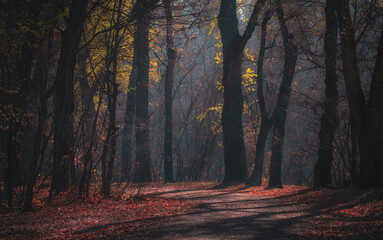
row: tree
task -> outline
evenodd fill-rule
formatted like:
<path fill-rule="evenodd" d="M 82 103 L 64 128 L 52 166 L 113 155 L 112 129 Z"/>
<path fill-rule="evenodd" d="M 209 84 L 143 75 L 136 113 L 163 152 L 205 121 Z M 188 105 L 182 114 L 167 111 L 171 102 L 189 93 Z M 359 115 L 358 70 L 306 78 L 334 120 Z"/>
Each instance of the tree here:
<path fill-rule="evenodd" d="M 294 42 L 294 38 L 293 34 L 289 32 L 286 21 L 281 0 L 276 0 L 276 9 L 282 35 L 284 50 L 284 64 L 282 80 L 280 87 L 274 112 L 275 119 L 274 124 L 272 146 L 272 152 L 270 168 L 270 175 L 268 188 L 282 188 L 281 173 L 281 169 L 283 154 L 283 149 L 285 130 L 285 124 L 291 91 L 291 86 L 294 76 L 297 59 L 298 50 Z"/>
<path fill-rule="evenodd" d="M 318 155 L 318 160 L 315 166 L 314 174 L 314 187 L 327 187 L 331 185 L 331 167 L 333 159 L 333 142 L 335 133 L 338 126 L 338 113 L 337 109 L 338 105 L 337 75 L 336 71 L 337 35 L 338 34 L 337 29 L 338 28 L 336 14 L 336 2 L 327 0 L 325 9 L 326 23 L 326 29 L 324 39 L 325 54 L 326 56 L 325 62 L 326 66 L 325 89 L 324 112 L 321 119 L 321 126 L 319 136 L 320 139 Z"/>
<path fill-rule="evenodd" d="M 109 41 L 107 41 L 107 49 L 108 49 L 105 60 L 106 64 L 105 82 L 107 83 L 108 95 L 108 104 L 109 126 L 108 125 L 106 144 L 104 144 L 104 149 L 101 161 L 102 163 L 102 193 L 104 197 L 110 197 L 112 179 L 113 175 L 114 164 L 116 155 L 116 142 L 117 134 L 116 115 L 116 111 L 118 91 L 118 84 L 116 81 L 117 70 L 118 60 L 118 52 L 119 46 L 121 39 L 119 26 L 121 18 L 121 12 L 123 1 L 121 0 L 115 0 L 113 6 L 113 12 L 112 14 L 111 23 L 115 23 L 117 27 L 118 26 L 116 30 L 111 32 L 108 37 Z M 106 157 L 108 149 L 110 146 L 110 157 L 106 162 Z M 117 12 L 117 16 L 115 16 L 115 12 Z M 108 141 L 110 141 L 110 145 L 108 145 Z"/>
<path fill-rule="evenodd" d="M 257 93 L 258 102 L 260 109 L 262 119 L 261 120 L 261 125 L 259 134 L 257 139 L 256 146 L 256 152 L 254 164 L 254 168 L 252 174 L 248 180 L 247 179 L 247 184 L 259 186 L 262 184 L 262 177 L 264 161 L 264 155 L 265 147 L 269 131 L 273 124 L 274 120 L 274 115 L 270 116 L 267 110 L 266 105 L 264 94 L 264 85 L 263 72 L 264 56 L 266 48 L 266 29 L 268 21 L 270 20 L 271 14 L 270 10 L 267 10 L 264 15 L 261 27 L 261 40 L 258 60 L 257 71 L 257 80 L 258 84 Z"/>
<path fill-rule="evenodd" d="M 369 106 L 371 113 L 372 111 L 371 127 L 374 131 L 373 138 L 375 151 L 374 160 L 373 158 L 374 164 L 378 169 L 373 171 L 379 171 L 380 173 L 375 176 L 379 176 L 378 183 L 379 186 L 383 186 L 383 151 L 382 147 L 383 137 L 382 139 L 383 133 L 383 96 L 383 26 L 382 24 L 380 40 L 378 48 L 378 52 L 376 57 L 376 61 L 372 78 L 370 93 Z"/>
<path fill-rule="evenodd" d="M 54 192 L 58 193 L 67 190 L 70 186 L 70 180 L 69 176 L 72 175 L 72 182 L 75 176 L 73 176 L 74 172 L 70 173 L 73 164 L 74 154 L 73 131 L 74 89 L 74 73 L 76 60 L 76 56 L 84 23 L 87 16 L 87 12 L 88 0 L 79 0 L 77 1 L 72 1 L 70 7 L 67 22 L 67 26 L 63 34 L 62 39 L 61 49 L 59 62 L 57 70 L 57 76 L 55 85 L 54 106 L 54 134 L 53 157 L 52 179 L 50 193 Z"/>
<path fill-rule="evenodd" d="M 336 11 L 338 17 L 342 54 L 343 72 L 350 112 L 351 126 L 356 136 L 360 162 L 360 175 L 358 185 L 363 188 L 376 186 L 379 185 L 380 175 L 382 163 L 381 156 L 382 156 L 380 144 L 382 131 L 381 124 L 381 114 L 383 107 L 380 102 L 382 91 L 382 81 L 380 80 L 382 63 L 382 51 L 378 50 L 376 61 L 375 70 L 373 74 L 371 87 L 368 104 L 366 101 L 361 84 L 359 68 L 357 58 L 356 49 L 355 30 L 351 18 L 348 0 L 338 0 Z"/>
<path fill-rule="evenodd" d="M 48 118 L 48 100 L 51 96 L 53 92 L 53 87 L 48 87 L 48 77 L 50 68 L 49 65 L 51 57 L 52 49 L 52 29 L 49 29 L 48 37 L 46 42 L 48 51 L 45 53 L 40 54 L 38 64 L 37 70 L 35 74 L 38 81 L 36 84 L 37 86 L 37 90 L 39 93 L 38 111 L 37 120 L 37 127 L 35 135 L 32 155 L 31 162 L 29 168 L 27 183 L 23 208 L 24 211 L 28 211 L 32 210 L 33 191 L 36 183 L 40 167 L 43 161 L 43 157 L 47 144 L 43 143 L 44 137 L 44 132 L 46 129 L 46 125 Z"/>
<path fill-rule="evenodd" d="M 173 88 L 174 76 L 174 71 L 175 63 L 177 55 L 175 47 L 173 41 L 174 30 L 173 29 L 173 19 L 170 0 L 164 0 L 165 13 L 166 17 L 166 31 L 167 53 L 167 61 L 165 81 L 165 137 L 164 152 L 165 158 L 164 162 L 165 174 L 165 182 L 174 182 L 173 172 L 172 149 L 173 148 L 172 143 L 173 128 L 172 117 Z"/>
<path fill-rule="evenodd" d="M 136 152 L 135 175 L 133 179 L 136 182 L 151 182 L 152 180 L 150 150 L 149 127 L 149 97 L 148 93 L 149 75 L 149 65 L 150 61 L 149 54 L 149 30 L 151 19 L 151 12 L 157 1 L 153 0 L 144 0 L 140 1 L 137 1 L 133 11 L 136 16 L 136 26 L 135 39 L 137 46 L 137 64 L 136 87 L 136 101 L 135 116 Z"/>
<path fill-rule="evenodd" d="M 220 11 L 218 17 L 218 25 L 220 30 L 223 47 L 223 73 L 222 84 L 224 88 L 224 99 L 222 117 L 223 139 L 224 152 L 225 172 L 224 182 L 244 182 L 247 176 L 247 165 L 243 135 L 242 119 L 243 107 L 242 82 L 242 65 L 244 50 L 247 42 L 250 38 L 256 26 L 258 25 L 257 20 L 265 1 L 263 0 L 258 0 L 255 5 L 243 35 L 241 36 L 238 29 L 238 21 L 236 13 L 236 0 L 221 0 Z"/>
<path fill-rule="evenodd" d="M 125 107 L 124 124 L 122 134 L 121 158 L 122 166 L 122 180 L 126 180 L 126 181 L 130 180 L 131 176 L 131 157 L 133 149 L 132 138 L 134 120 L 135 112 L 135 105 L 136 97 L 135 95 L 136 89 L 137 61 L 137 56 L 136 56 L 138 41 L 134 41 L 134 49 L 132 69 L 130 74 L 129 81 L 127 96 Z"/>

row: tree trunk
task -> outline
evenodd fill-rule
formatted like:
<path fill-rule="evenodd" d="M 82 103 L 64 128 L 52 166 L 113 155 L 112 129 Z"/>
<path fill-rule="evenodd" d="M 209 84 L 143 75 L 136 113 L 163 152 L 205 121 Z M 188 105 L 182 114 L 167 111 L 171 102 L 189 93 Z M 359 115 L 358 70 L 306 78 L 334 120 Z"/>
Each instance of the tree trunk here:
<path fill-rule="evenodd" d="M 136 56 L 137 46 L 137 41 L 134 41 L 134 45 L 133 64 L 132 69 L 129 80 L 127 97 L 126 104 L 125 117 L 122 135 L 121 162 L 122 160 L 122 181 L 129 181 L 131 178 L 131 156 L 133 148 L 132 146 L 133 124 L 134 123 L 135 107 L 136 77 L 137 71 L 135 62 L 137 61 Z"/>
<path fill-rule="evenodd" d="M 318 160 L 315 166 L 314 175 L 314 187 L 329 187 L 331 184 L 331 167 L 333 160 L 333 141 L 338 125 L 338 113 L 337 109 L 338 105 L 337 76 L 336 71 L 337 33 L 336 2 L 332 0 L 327 0 L 325 9 L 326 19 L 326 30 L 324 39 L 326 59 L 325 95 L 324 108 L 324 112 L 321 119 L 321 127 L 319 135 L 320 144 L 318 154 Z"/>
<path fill-rule="evenodd" d="M 248 171 L 243 136 L 242 118 L 243 108 L 242 81 L 242 71 L 243 51 L 246 44 L 250 38 L 257 24 L 257 19 L 261 9 L 265 1 L 258 0 L 254 7 L 251 17 L 243 35 L 240 35 L 238 29 L 238 20 L 236 14 L 236 0 L 221 0 L 220 11 L 218 18 L 218 24 L 221 32 L 221 36 L 223 47 L 223 77 L 222 82 L 224 89 L 224 97 L 222 117 L 223 139 L 224 152 L 225 172 L 224 182 L 242 182 L 246 180 Z"/>
<path fill-rule="evenodd" d="M 111 73 L 106 75 L 111 78 L 105 79 L 110 81 L 110 87 L 107 88 L 112 92 L 108 98 L 109 124 L 108 134 L 110 135 L 110 158 L 107 162 L 107 168 L 106 173 L 107 174 L 103 173 L 103 179 L 102 183 L 103 197 L 110 197 L 111 188 L 116 151 L 117 146 L 116 145 L 117 131 L 118 131 L 116 123 L 116 111 L 118 91 L 118 85 L 116 81 L 117 74 L 118 56 L 118 50 L 120 42 L 120 32 L 118 27 L 112 36 L 111 51 L 107 53 L 107 66 L 107 72 Z M 115 20 L 117 27 L 120 22 L 121 11 L 122 5 L 122 0 L 119 0 L 117 5 L 117 0 L 114 3 L 114 8 L 112 9 L 117 11 L 116 20 L 113 13 L 112 20 L 113 23 Z"/>
<path fill-rule="evenodd" d="M 92 158 L 93 148 L 93 122 L 95 118 L 94 99 L 93 101 L 95 87 L 92 89 L 89 85 L 87 75 L 86 61 L 87 57 L 87 53 L 88 49 L 84 48 L 77 56 L 77 60 L 79 69 L 78 77 L 77 77 L 80 87 L 82 94 L 83 116 L 86 130 L 84 130 L 84 134 L 86 134 L 84 146 L 83 168 L 82 168 L 79 185 L 79 197 L 82 197 L 85 189 L 87 175 L 91 167 L 90 163 Z"/>
<path fill-rule="evenodd" d="M 11 207 L 13 203 L 12 201 L 13 199 L 13 175 L 14 161 L 13 150 L 12 148 L 14 143 L 12 133 L 13 135 L 13 126 L 12 122 L 13 120 L 11 119 L 9 124 L 8 135 L 9 133 L 8 140 L 8 152 L 6 168 L 5 188 L 6 192 L 6 196 L 8 203 L 8 207 Z"/>
<path fill-rule="evenodd" d="M 150 62 L 149 53 L 149 29 L 151 18 L 150 12 L 146 12 L 138 17 L 137 22 L 136 34 L 137 44 L 137 57 L 138 61 L 137 68 L 136 91 L 136 114 L 135 118 L 136 150 L 136 157 L 135 174 L 133 180 L 135 182 L 151 182 L 152 179 L 150 151 L 149 126 L 149 97 L 148 93 L 149 89 L 149 66 Z"/>
<path fill-rule="evenodd" d="M 269 118 L 266 106 L 263 89 L 263 70 L 264 56 L 266 48 L 266 33 L 267 24 L 271 16 L 271 12 L 268 10 L 265 14 L 262 22 L 261 31 L 261 41 L 258 60 L 257 73 L 258 77 L 257 78 L 258 87 L 257 91 L 258 103 L 260 107 L 261 113 L 261 125 L 259 134 L 257 139 L 256 146 L 256 152 L 254 168 L 251 177 L 247 180 L 247 184 L 251 185 L 260 186 L 262 183 L 262 177 L 264 161 L 264 155 L 265 147 L 269 131 L 273 124 L 273 117 Z"/>
<path fill-rule="evenodd" d="M 285 129 L 285 124 L 290 97 L 291 89 L 291 85 L 293 80 L 297 58 L 297 48 L 294 42 L 294 36 L 290 33 L 288 31 L 282 5 L 281 0 L 277 0 L 277 13 L 283 40 L 284 50 L 284 67 L 281 86 L 278 94 L 277 101 L 274 113 L 275 119 L 273 132 L 272 151 L 270 170 L 270 175 L 268 188 L 282 188 L 281 173 L 281 169 L 283 154 L 283 149 Z"/>
<path fill-rule="evenodd" d="M 361 187 L 369 187 L 376 186 L 378 182 L 379 171 L 376 167 L 373 160 L 374 150 L 372 137 L 372 130 L 370 127 L 370 114 L 368 110 L 361 85 L 356 53 L 355 32 L 353 24 L 351 19 L 348 0 L 338 0 L 337 11 L 341 41 L 343 68 L 343 73 L 346 89 L 350 111 L 351 126 L 355 131 L 360 160 L 360 177 L 358 185 Z"/>
<path fill-rule="evenodd" d="M 377 177 L 379 174 L 379 185 L 383 186 L 383 129 L 383 24 L 382 26 L 379 47 L 374 70 L 370 92 L 369 104 L 369 108 L 372 116 L 371 119 L 371 128 L 373 133 L 374 151 L 373 161 L 374 169 L 379 170 L 380 173 L 375 173 Z"/>
<path fill-rule="evenodd" d="M 38 66 L 37 73 L 38 84 L 40 89 L 39 94 L 38 118 L 37 123 L 37 128 L 35 137 L 31 161 L 29 168 L 28 178 L 26 192 L 26 196 L 24 202 L 23 210 L 28 211 L 32 210 L 33 191 L 37 178 L 39 170 L 38 167 L 40 161 L 40 165 L 44 159 L 40 158 L 40 157 L 45 150 L 45 144 L 41 145 L 44 138 L 44 133 L 46 122 L 48 118 L 48 99 L 51 95 L 51 91 L 46 89 L 47 87 L 49 70 L 50 70 L 49 66 L 50 54 L 52 46 L 51 39 L 52 34 L 49 34 L 48 47 L 48 52 L 42 56 L 41 55 L 42 60 Z"/>
<path fill-rule="evenodd" d="M 53 162 L 51 190 L 57 193 L 67 190 L 70 185 L 70 168 L 74 158 L 73 139 L 73 121 L 74 99 L 73 93 L 74 91 L 74 72 L 76 60 L 76 54 L 80 41 L 80 37 L 87 14 L 87 10 L 88 0 L 77 0 L 72 1 L 68 18 L 67 27 L 63 35 L 60 57 L 57 73 L 54 102 L 54 129 Z"/>
<path fill-rule="evenodd" d="M 107 193 L 108 192 L 107 185 L 107 159 L 110 141 L 112 133 L 111 134 L 112 129 L 110 124 L 108 125 L 106 137 L 103 143 L 103 149 L 102 154 L 100 158 L 101 166 L 101 184 L 102 182 L 101 192 L 104 197 L 109 197 Z M 110 95 L 111 90 L 108 85 L 108 94 Z M 108 100 L 108 111 L 109 110 L 110 106 L 110 100 Z M 110 111 L 107 113 L 110 114 Z"/>
<path fill-rule="evenodd" d="M 172 140 L 173 129 L 172 120 L 172 113 L 173 93 L 174 71 L 176 59 L 176 50 L 173 43 L 173 37 L 174 33 L 173 28 L 173 19 L 171 7 L 171 0 L 164 0 L 166 19 L 167 34 L 166 38 L 167 42 L 167 61 L 165 81 L 165 135 L 164 152 L 165 158 L 164 162 L 165 174 L 165 182 L 174 182 L 173 172 L 173 168 L 172 149 L 173 151 Z"/>

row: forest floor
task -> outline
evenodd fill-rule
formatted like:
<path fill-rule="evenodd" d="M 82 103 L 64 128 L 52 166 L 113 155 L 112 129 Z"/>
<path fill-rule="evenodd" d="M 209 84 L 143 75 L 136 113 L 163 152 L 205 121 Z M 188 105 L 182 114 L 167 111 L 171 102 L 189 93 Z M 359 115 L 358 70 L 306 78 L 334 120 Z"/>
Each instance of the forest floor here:
<path fill-rule="evenodd" d="M 0 239 L 145 239 L 383 239 L 383 189 L 358 190 L 352 189 L 316 189 L 294 186 L 286 186 L 282 189 L 266 190 L 262 187 L 247 187 L 243 185 L 222 186 L 216 183 L 177 183 L 175 184 L 146 184 L 142 186 L 134 185 L 117 189 L 112 199 L 103 199 L 94 195 L 87 199 L 79 199 L 73 194 L 68 192 L 54 198 L 52 202 L 47 203 L 47 190 L 40 191 L 35 202 L 38 206 L 33 212 L 24 213 L 17 209 L 0 209 Z"/>

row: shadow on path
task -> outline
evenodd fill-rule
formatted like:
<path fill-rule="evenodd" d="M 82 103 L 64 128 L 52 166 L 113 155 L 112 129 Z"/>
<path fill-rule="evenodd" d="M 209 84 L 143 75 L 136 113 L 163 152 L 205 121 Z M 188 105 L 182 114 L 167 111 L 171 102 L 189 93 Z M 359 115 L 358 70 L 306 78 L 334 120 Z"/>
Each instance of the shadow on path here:
<path fill-rule="evenodd" d="M 150 196 L 183 199 L 196 202 L 197 204 L 194 212 L 178 216 L 162 217 L 133 221 L 142 223 L 156 219 L 165 220 L 161 223 L 150 226 L 143 231 L 137 231 L 125 236 L 118 236 L 118 239 L 235 239 L 336 239 L 334 238 L 321 238 L 313 232 L 313 235 L 301 234 L 299 230 L 313 227 L 313 218 L 322 214 L 326 213 L 330 214 L 337 209 L 328 210 L 328 206 L 315 205 L 307 205 L 307 207 L 299 207 L 294 203 L 284 203 L 283 198 L 263 199 L 251 194 L 223 191 L 219 189 L 206 189 L 202 190 L 194 189 L 188 189 L 165 191 L 158 189 L 150 193 Z M 128 224 L 130 222 L 123 221 L 84 229 L 73 234 L 88 233 L 112 226 Z M 355 238 L 348 236 L 335 238 L 338 239 L 374 239 L 369 237 L 371 233 L 360 233 Z M 298 193 L 293 195 L 305 194 L 303 193 Z"/>

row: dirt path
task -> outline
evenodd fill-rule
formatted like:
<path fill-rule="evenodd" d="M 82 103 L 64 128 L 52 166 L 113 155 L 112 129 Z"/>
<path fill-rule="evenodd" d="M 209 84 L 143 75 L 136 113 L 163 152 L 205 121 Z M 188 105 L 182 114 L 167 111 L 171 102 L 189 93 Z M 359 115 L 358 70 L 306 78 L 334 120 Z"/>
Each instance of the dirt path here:
<path fill-rule="evenodd" d="M 290 230 L 300 226 L 294 226 L 297 218 L 303 218 L 307 213 L 303 210 L 294 210 L 293 206 L 286 205 L 281 200 L 273 199 L 263 199 L 256 196 L 245 193 L 230 192 L 222 190 L 195 190 L 191 189 L 185 190 L 178 190 L 176 189 L 165 192 L 161 189 L 146 189 L 146 193 L 156 197 L 177 198 L 195 201 L 197 204 L 196 211 L 192 213 L 171 218 L 164 223 L 152 226 L 146 230 L 129 236 L 121 236 L 121 239 L 304 239 L 304 237 L 291 233 Z"/>
<path fill-rule="evenodd" d="M 264 186 L 247 188 L 243 184 L 223 187 L 214 183 L 178 183 L 176 184 L 147 184 L 142 188 L 138 185 L 130 185 L 124 195 L 116 195 L 114 199 L 104 199 L 95 197 L 91 199 L 78 199 L 77 195 L 68 193 L 57 196 L 52 203 L 45 202 L 50 191 L 45 189 L 40 196 L 42 206 L 32 212 L 26 213 L 16 209 L 0 211 L 0 239 L 177 239 L 315 239 L 383 239 L 383 189 L 356 190 L 351 188 L 335 190 L 329 189 L 313 189 L 288 185 L 284 189 L 265 190 Z"/>

